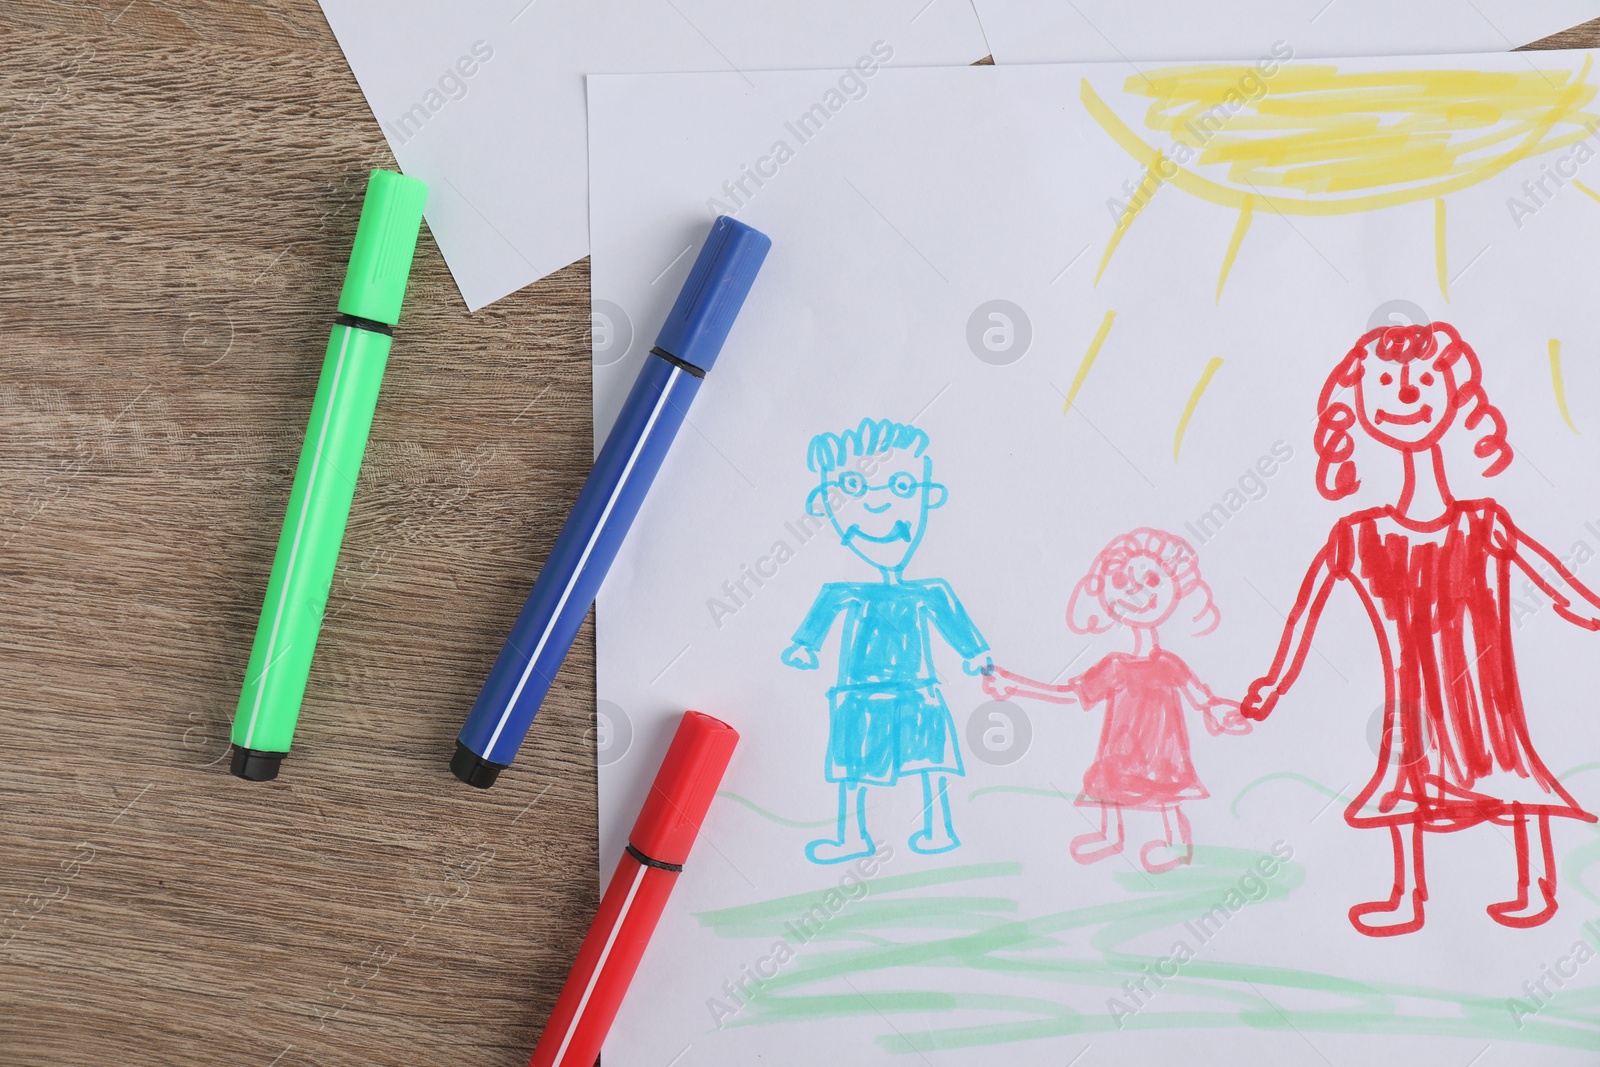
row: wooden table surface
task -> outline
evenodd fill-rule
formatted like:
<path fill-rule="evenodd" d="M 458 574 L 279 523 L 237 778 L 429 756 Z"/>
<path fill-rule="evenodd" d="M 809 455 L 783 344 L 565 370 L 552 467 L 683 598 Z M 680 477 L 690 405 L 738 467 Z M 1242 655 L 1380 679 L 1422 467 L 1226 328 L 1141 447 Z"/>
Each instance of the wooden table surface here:
<path fill-rule="evenodd" d="M 336 577 L 294 751 L 277 783 L 247 784 L 227 774 L 228 733 L 368 168 L 395 164 L 315 1 L 6 0 L 0 8 L 0 664 L 0 1064 L 525 1064 L 597 900 L 593 637 L 586 625 L 515 768 L 487 793 L 460 786 L 446 769 L 455 734 L 585 474 L 591 452 L 586 261 L 470 316 L 424 231 Z M 1600 45 L 1600 21 L 1541 42 L 1550 48 Z"/>

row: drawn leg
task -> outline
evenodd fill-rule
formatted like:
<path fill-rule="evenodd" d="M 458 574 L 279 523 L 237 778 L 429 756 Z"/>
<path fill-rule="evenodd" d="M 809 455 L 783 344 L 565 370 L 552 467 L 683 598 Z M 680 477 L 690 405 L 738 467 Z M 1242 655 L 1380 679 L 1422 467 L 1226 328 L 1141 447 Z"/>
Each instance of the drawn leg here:
<path fill-rule="evenodd" d="M 1070 853 L 1079 864 L 1089 864 L 1106 858 L 1122 851 L 1124 846 L 1124 829 L 1122 808 L 1118 805 L 1100 804 L 1100 832 L 1076 836 L 1070 843 Z"/>
<path fill-rule="evenodd" d="M 866 787 L 860 782 L 839 782 L 839 806 L 836 838 L 813 840 L 805 849 L 808 860 L 818 864 L 831 864 L 872 855 L 877 848 L 867 832 L 865 814 Z"/>
<path fill-rule="evenodd" d="M 923 827 L 909 838 L 909 846 L 915 853 L 934 854 L 946 852 L 958 847 L 961 843 L 953 831 L 947 791 L 947 777 L 939 775 L 936 789 L 931 780 L 931 772 L 924 771 L 919 774 L 922 780 L 923 802 Z"/>
<path fill-rule="evenodd" d="M 1555 870 L 1548 815 L 1541 814 L 1536 821 L 1537 849 L 1530 854 L 1528 819 L 1521 804 L 1513 804 L 1515 844 L 1518 875 L 1517 897 L 1513 900 L 1491 904 L 1486 908 L 1490 917 L 1503 925 L 1514 928 L 1529 928 L 1547 922 L 1557 911 Z M 1532 856 L 1537 856 L 1537 898 L 1530 899 Z"/>
<path fill-rule="evenodd" d="M 1412 822 L 1410 826 L 1390 825 L 1394 865 L 1394 879 L 1390 896 L 1386 900 L 1355 904 L 1349 910 L 1349 919 L 1357 931 L 1373 937 L 1392 936 L 1417 931 L 1424 925 L 1424 903 L 1427 898 L 1424 870 L 1422 827 L 1421 822 Z M 1408 892 L 1408 870 L 1414 877 L 1414 883 Z"/>
<path fill-rule="evenodd" d="M 1165 838 L 1151 841 L 1142 846 L 1140 853 L 1141 864 L 1151 873 L 1160 873 L 1191 862 L 1193 850 L 1190 823 L 1178 804 L 1161 807 Z"/>

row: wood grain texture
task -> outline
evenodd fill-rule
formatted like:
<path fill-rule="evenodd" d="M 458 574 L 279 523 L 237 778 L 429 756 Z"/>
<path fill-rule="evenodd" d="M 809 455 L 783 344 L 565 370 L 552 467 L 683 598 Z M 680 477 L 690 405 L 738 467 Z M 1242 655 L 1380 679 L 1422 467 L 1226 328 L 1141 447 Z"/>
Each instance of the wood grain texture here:
<path fill-rule="evenodd" d="M 0 291 L 0 925 L 0 1062 L 163 1064 L 524 1064 L 596 903 L 592 629 L 586 626 L 514 771 L 486 794 L 459 785 L 445 767 L 455 734 L 581 482 L 590 458 L 587 264 L 573 267 L 470 317 L 425 232 L 361 477 L 293 756 L 274 785 L 243 784 L 226 773 L 227 735 L 369 166 L 395 164 L 314 1 L 191 5 L 6 5 L 1 11 L 0 187 L 6 225 Z"/>
<path fill-rule="evenodd" d="M 227 736 L 368 167 L 394 164 L 314 0 L 64 3 L 12 0 L 0 7 L 0 221 L 0 960 L 0 1064 L 524 1064 L 596 903 L 593 630 L 586 626 L 515 769 L 486 794 L 460 787 L 445 768 L 455 733 L 585 474 L 590 453 L 587 264 L 579 263 L 470 317 L 425 232 L 368 450 L 292 759 L 274 785 L 243 784 L 226 773 Z M 1552 48 L 1600 45 L 1600 21 L 1542 42 Z"/>

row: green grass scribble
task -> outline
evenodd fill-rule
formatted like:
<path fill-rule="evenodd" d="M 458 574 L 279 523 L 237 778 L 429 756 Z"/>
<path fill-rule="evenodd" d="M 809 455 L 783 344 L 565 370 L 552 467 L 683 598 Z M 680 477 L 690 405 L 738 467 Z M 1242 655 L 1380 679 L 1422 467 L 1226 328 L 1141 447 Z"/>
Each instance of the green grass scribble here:
<path fill-rule="evenodd" d="M 1118 872 L 1127 899 L 1027 917 L 1006 890 L 1024 875 L 1020 863 L 975 864 L 864 879 L 865 892 L 832 913 L 777 974 L 751 990 L 750 1002 L 726 1025 L 810 1024 L 849 1017 L 876 1018 L 889 1025 L 876 1044 L 893 1053 L 917 1053 L 1124 1030 L 1234 1029 L 1452 1037 L 1582 1049 L 1600 1048 L 1600 987 L 1562 989 L 1538 1014 L 1515 1021 L 1504 998 L 1383 980 L 1359 980 L 1308 969 L 1229 962 L 1209 955 L 1192 924 L 1233 893 L 1251 889 L 1244 908 L 1282 903 L 1304 883 L 1305 870 L 1295 861 L 1279 862 L 1273 876 L 1244 883 L 1267 853 L 1196 845 L 1193 864 L 1158 875 Z M 831 888 L 696 914 L 701 925 L 723 938 L 750 939 L 765 949 L 780 938 L 795 943 L 795 920 L 837 890 Z M 1162 955 L 1126 949 L 1129 943 L 1165 933 L 1195 951 L 1140 1012 L 1117 1019 L 1101 1006 L 1111 997 L 1125 997 L 1122 983 L 1148 975 Z M 1600 837 L 1566 856 L 1563 874 L 1593 900 L 1581 876 L 1600 861 Z M 992 992 L 1007 977 L 1058 987 L 1062 997 Z M 905 974 L 906 988 L 859 991 L 853 977 Z M 987 1016 L 984 1022 L 956 1023 L 956 1013 Z M 947 1018 L 918 1030 L 930 1012 Z M 1326 919 L 1343 924 L 1342 911 Z"/>

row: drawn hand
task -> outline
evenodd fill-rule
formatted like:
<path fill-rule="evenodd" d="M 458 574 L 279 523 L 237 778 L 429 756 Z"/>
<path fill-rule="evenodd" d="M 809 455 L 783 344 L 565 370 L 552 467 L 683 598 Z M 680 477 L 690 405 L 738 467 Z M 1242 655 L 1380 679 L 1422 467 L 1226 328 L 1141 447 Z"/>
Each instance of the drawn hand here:
<path fill-rule="evenodd" d="M 988 671 L 983 673 L 983 690 L 992 699 L 1000 701 L 1007 701 L 1018 692 L 1017 686 L 1007 679 L 992 671 Z"/>
<path fill-rule="evenodd" d="M 782 662 L 791 667 L 804 670 L 816 669 L 819 664 L 818 656 L 815 651 L 799 643 L 793 643 L 781 655 Z"/>
<path fill-rule="evenodd" d="M 992 674 L 994 667 L 992 657 L 987 654 L 983 654 L 979 657 L 974 657 L 963 661 L 963 670 L 966 674 L 975 676 L 980 675 L 988 676 Z"/>
<path fill-rule="evenodd" d="M 1239 706 L 1239 713 L 1247 720 L 1262 721 L 1273 711 L 1280 695 L 1275 685 L 1263 678 L 1252 683 L 1243 702 Z"/>
<path fill-rule="evenodd" d="M 1250 733 L 1253 725 L 1242 716 L 1239 703 L 1227 700 L 1220 700 L 1204 709 L 1204 721 L 1207 731 L 1214 736 L 1224 734 L 1241 735 Z M 1219 722 L 1214 713 L 1215 708 L 1226 709 Z"/>

